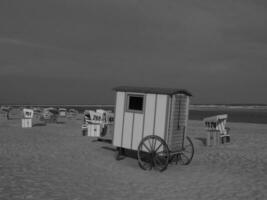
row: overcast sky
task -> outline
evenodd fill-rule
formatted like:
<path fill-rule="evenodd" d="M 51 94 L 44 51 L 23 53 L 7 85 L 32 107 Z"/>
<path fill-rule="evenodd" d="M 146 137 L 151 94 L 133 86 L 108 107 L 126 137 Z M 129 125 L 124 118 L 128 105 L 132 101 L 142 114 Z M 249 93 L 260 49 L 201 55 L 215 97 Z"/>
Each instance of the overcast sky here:
<path fill-rule="evenodd" d="M 0 103 L 35 103 L 56 104 L 60 103 L 75 104 L 113 104 L 115 97 L 112 87 L 121 85 L 179 88 L 187 89 L 193 93 L 193 103 L 267 103 L 267 0 L 134 0 L 0 0 Z"/>

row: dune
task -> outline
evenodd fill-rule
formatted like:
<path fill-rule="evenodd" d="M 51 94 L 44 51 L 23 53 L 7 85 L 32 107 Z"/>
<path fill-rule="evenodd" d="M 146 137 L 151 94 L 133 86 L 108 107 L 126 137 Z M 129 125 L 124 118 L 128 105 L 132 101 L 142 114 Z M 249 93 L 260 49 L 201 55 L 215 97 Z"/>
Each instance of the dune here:
<path fill-rule="evenodd" d="M 154 171 L 144 171 L 140 169 L 135 158 L 127 157 L 123 160 L 117 162 L 114 157 L 115 149 L 111 144 L 104 142 L 99 142 L 92 138 L 81 136 L 81 120 L 73 119 L 67 119 L 66 124 L 49 124 L 45 126 L 38 126 L 28 129 L 22 129 L 20 119 L 0 120 L 0 199 L 110 199 L 199 199 L 267 199 L 267 125 L 262 124 L 234 123 L 228 124 L 231 129 L 231 143 L 214 147 L 205 147 L 205 130 L 201 121 L 190 120 L 188 134 L 193 140 L 195 148 L 195 153 L 192 163 L 186 166 L 172 164 L 162 173 Z"/>

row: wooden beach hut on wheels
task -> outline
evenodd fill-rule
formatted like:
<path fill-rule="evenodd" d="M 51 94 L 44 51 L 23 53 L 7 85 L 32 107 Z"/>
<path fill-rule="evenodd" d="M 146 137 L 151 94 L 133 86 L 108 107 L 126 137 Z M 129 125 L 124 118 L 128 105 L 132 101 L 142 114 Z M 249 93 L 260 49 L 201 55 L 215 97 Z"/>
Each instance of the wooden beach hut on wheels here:
<path fill-rule="evenodd" d="M 188 164 L 191 162 L 194 152 L 193 144 L 186 133 L 189 113 L 189 100 L 191 93 L 186 90 L 178 89 L 159 88 L 131 87 L 123 86 L 114 88 L 116 92 L 115 125 L 113 139 L 113 145 L 117 147 L 118 152 L 117 159 L 120 159 L 125 149 L 133 150 L 137 151 L 138 161 L 141 168 L 146 169 L 156 168 L 162 171 L 166 169 L 169 162 L 176 158 L 176 161 L 181 160 L 183 164 Z M 185 148 L 185 143 L 189 143 L 188 148 L 189 155 L 186 155 Z"/>

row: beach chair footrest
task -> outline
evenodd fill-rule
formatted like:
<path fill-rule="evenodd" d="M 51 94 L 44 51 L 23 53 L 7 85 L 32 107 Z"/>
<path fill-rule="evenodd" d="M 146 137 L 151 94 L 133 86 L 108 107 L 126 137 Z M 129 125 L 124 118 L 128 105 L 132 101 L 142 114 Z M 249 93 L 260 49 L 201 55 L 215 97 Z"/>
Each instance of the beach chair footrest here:
<path fill-rule="evenodd" d="M 230 143 L 230 135 L 222 135 L 221 138 L 221 142 L 222 144 L 226 143 Z"/>

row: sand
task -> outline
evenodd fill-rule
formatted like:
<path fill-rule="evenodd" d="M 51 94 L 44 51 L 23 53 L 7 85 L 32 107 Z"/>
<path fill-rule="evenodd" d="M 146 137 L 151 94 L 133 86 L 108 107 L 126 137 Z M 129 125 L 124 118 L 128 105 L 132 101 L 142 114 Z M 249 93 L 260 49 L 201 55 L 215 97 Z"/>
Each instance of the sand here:
<path fill-rule="evenodd" d="M 20 120 L 0 120 L 0 200 L 27 199 L 41 200 L 60 199 L 64 200 L 109 199 L 123 200 L 138 199 L 164 199 L 168 200 L 175 199 L 206 199 L 250 199 L 267 199 L 267 125 L 239 123 L 227 123 L 231 130 L 231 144 L 214 147 L 204 147 L 205 130 L 201 121 L 189 121 L 189 128 L 188 133 L 193 140 L 195 147 L 195 154 L 192 162 L 189 166 L 169 165 L 168 169 L 162 173 L 154 171 L 143 171 L 139 167 L 136 159 L 129 157 L 118 162 L 114 158 L 114 148 L 110 143 L 96 141 L 92 138 L 81 136 L 81 120 L 68 119 L 66 124 L 49 124 L 45 126 L 38 126 L 28 129 L 22 129 Z"/>

